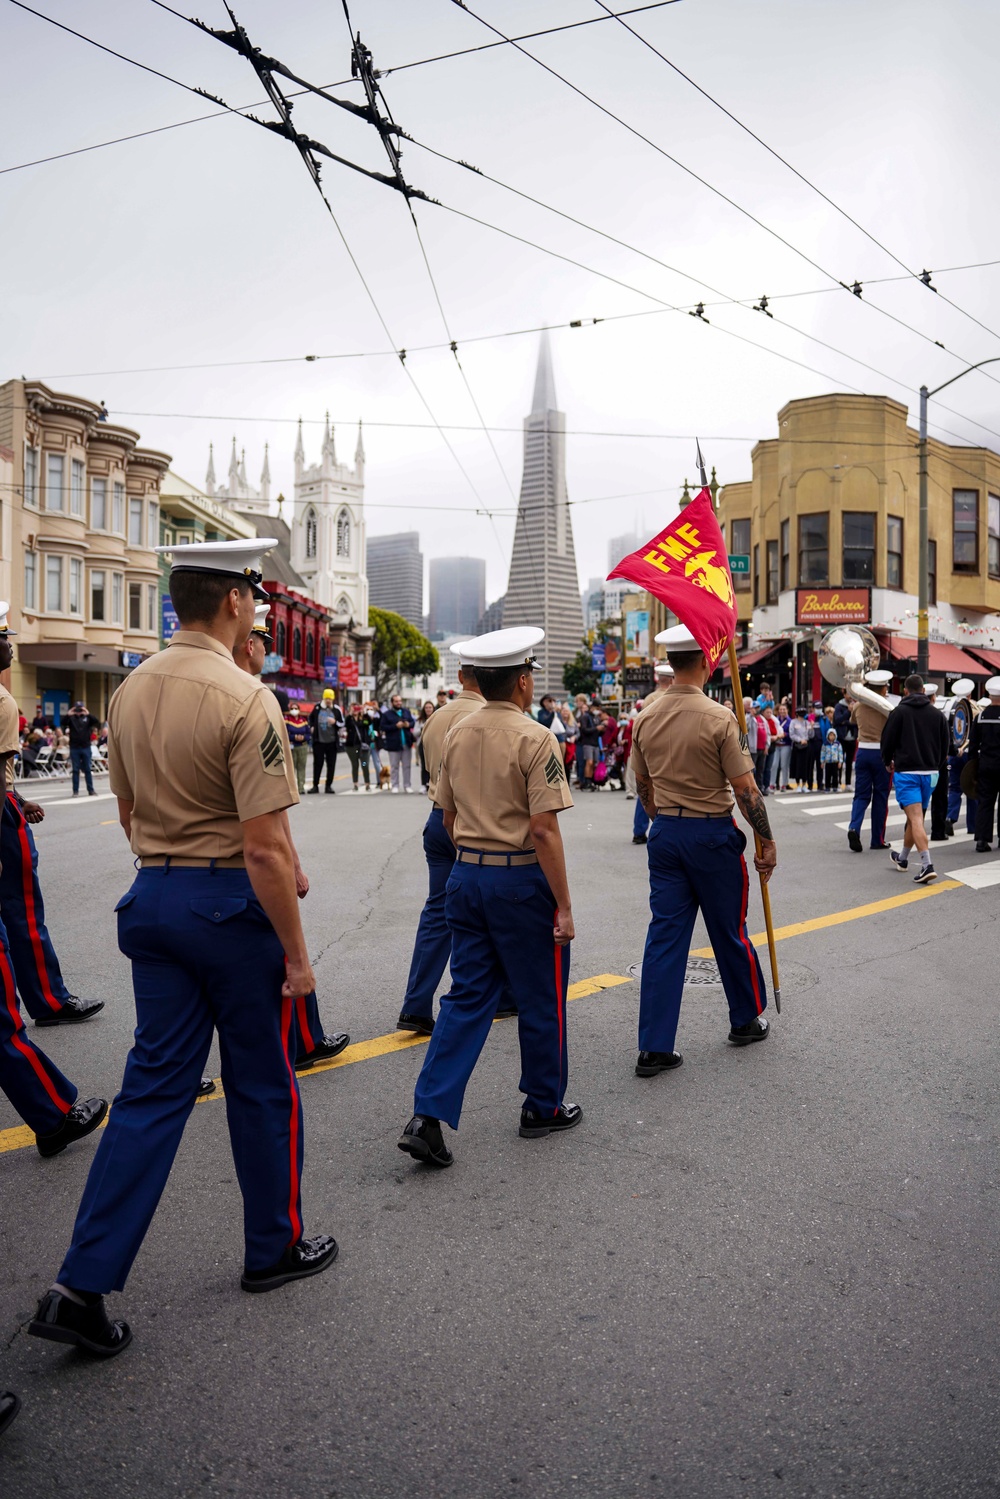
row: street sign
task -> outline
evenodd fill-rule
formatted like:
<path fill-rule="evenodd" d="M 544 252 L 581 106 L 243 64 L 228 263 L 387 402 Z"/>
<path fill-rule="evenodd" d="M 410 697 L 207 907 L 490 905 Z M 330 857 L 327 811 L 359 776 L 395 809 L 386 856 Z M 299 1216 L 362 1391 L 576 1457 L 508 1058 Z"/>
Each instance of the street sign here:
<path fill-rule="evenodd" d="M 120 657 L 121 665 L 126 668 L 133 669 L 142 663 L 143 657 L 142 653 L 130 651 L 122 651 Z"/>
<path fill-rule="evenodd" d="M 162 637 L 165 643 L 169 641 L 180 626 L 179 620 L 169 595 L 163 595 L 162 600 Z"/>
<path fill-rule="evenodd" d="M 613 688 L 616 684 L 616 674 L 612 672 L 603 672 L 601 678 L 601 687 L 605 690 Z"/>
<path fill-rule="evenodd" d="M 359 689 L 374 695 L 376 684 L 376 678 L 370 675 L 368 676 L 361 675 L 358 680 L 358 684 Z"/>
<path fill-rule="evenodd" d="M 339 659 L 336 657 L 327 657 L 323 659 L 324 685 L 335 687 L 339 684 Z"/>
<path fill-rule="evenodd" d="M 750 575 L 750 558 L 749 554 L 729 554 L 728 559 L 729 566 L 731 574 Z"/>

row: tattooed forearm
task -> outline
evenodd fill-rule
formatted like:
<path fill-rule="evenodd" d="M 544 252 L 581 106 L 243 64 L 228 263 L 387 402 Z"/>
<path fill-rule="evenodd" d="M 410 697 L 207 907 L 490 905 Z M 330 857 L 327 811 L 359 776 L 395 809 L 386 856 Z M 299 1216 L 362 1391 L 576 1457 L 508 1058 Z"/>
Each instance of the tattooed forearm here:
<path fill-rule="evenodd" d="M 736 796 L 743 816 L 756 833 L 764 840 L 774 841 L 764 800 L 756 785 L 737 789 Z"/>
<path fill-rule="evenodd" d="M 637 794 L 648 817 L 655 818 L 656 814 L 656 808 L 653 795 L 652 782 L 647 778 L 642 777 L 637 774 L 636 779 Z"/>

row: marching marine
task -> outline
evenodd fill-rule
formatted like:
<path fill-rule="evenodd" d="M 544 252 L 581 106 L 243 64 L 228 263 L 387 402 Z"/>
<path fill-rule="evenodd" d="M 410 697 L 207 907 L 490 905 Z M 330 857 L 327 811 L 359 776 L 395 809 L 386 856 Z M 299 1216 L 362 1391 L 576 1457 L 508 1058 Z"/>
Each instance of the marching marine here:
<path fill-rule="evenodd" d="M 632 731 L 637 789 L 651 821 L 648 845 L 651 917 L 641 970 L 637 1076 L 651 1077 L 681 1065 L 682 1055 L 674 1050 L 689 949 L 696 916 L 701 909 L 728 1001 L 731 1025 L 728 1038 L 737 1047 L 765 1040 L 769 1034 L 766 988 L 760 964 L 747 932 L 748 870 L 743 856 L 747 840 L 733 821 L 733 792 L 746 821 L 761 838 L 761 853 L 754 866 L 766 881 L 776 866 L 777 856 L 764 802 L 753 776 L 753 761 L 733 713 L 703 693 L 713 669 L 689 629 L 681 623 L 655 636 L 665 647 L 675 676 L 671 690 L 646 704 Z"/>
<path fill-rule="evenodd" d="M 997 799 L 1000 794 L 1000 676 L 994 676 L 987 681 L 986 686 L 989 702 L 973 721 L 969 743 L 969 757 L 977 762 L 976 788 L 978 799 L 975 828 L 976 852 L 990 852 L 994 831 Z"/>
<path fill-rule="evenodd" d="M 871 805 L 871 849 L 889 848 L 885 838 L 891 782 L 891 775 L 881 756 L 881 740 L 890 709 L 887 701 L 883 711 L 864 700 L 856 699 L 851 710 L 851 717 L 858 727 L 858 743 L 854 765 L 855 787 L 848 833 L 848 843 L 852 851 L 863 852 L 860 834 L 866 811 Z M 889 670 L 877 669 L 865 673 L 864 685 L 882 699 L 886 698 L 892 674 Z"/>
<path fill-rule="evenodd" d="M 564 1103 L 568 1069 L 565 1014 L 573 920 L 557 813 L 573 805 L 558 744 L 550 730 L 526 715 L 533 698 L 534 647 L 545 637 L 541 628 L 522 627 L 492 632 L 464 643 L 462 661 L 473 667 L 485 704 L 449 730 L 435 796 L 457 854 L 446 894 L 445 913 L 452 936 L 451 991 L 445 995 L 415 1090 L 414 1115 L 398 1142 L 399 1148 L 426 1164 L 447 1168 L 454 1160 L 442 1137 L 441 1120 L 457 1130 L 466 1087 L 493 1021 L 506 982 L 517 1006 L 524 1100 L 518 1133 L 532 1139 L 574 1127 L 582 1117 L 581 1107 Z"/>
<path fill-rule="evenodd" d="M 128 1323 L 108 1320 L 103 1297 L 123 1288 L 169 1175 L 214 1034 L 218 1030 L 232 1150 L 244 1205 L 244 1291 L 265 1292 L 326 1269 L 338 1255 L 333 1237 L 303 1238 L 300 1191 L 303 1121 L 291 1043 L 295 997 L 316 988 L 299 918 L 291 853 L 280 815 L 299 799 L 286 755 L 278 701 L 234 666 L 232 651 L 251 629 L 262 575 L 261 560 L 273 539 L 157 548 L 172 555 L 171 596 L 181 625 L 167 649 L 143 662 L 119 687 L 109 707 L 109 771 L 121 822 L 140 866 L 134 882 L 117 906 L 119 945 L 132 964 L 137 1025 L 121 1088 L 86 1184 L 68 1254 L 27 1331 L 107 1358 L 121 1352 L 132 1339 Z"/>

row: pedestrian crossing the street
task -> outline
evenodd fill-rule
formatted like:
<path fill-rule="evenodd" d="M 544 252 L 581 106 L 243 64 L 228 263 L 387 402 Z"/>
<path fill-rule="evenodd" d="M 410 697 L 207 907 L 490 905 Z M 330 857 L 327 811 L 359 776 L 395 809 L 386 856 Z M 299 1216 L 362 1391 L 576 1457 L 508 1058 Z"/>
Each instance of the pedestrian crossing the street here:
<path fill-rule="evenodd" d="M 955 834 L 944 843 L 931 843 L 931 857 L 937 872 L 976 890 L 1000 886 L 1000 857 L 989 858 L 986 854 L 978 855 L 975 863 L 960 863 L 956 868 L 951 865 L 952 855 L 958 855 L 960 859 L 967 858 L 974 846 L 974 836 L 963 828 L 956 827 Z M 800 797 L 797 793 L 771 794 L 768 806 L 783 808 L 782 818 L 789 811 L 813 819 L 841 815 L 842 821 L 815 824 L 819 830 L 829 826 L 842 835 L 848 831 L 852 793 L 848 790 L 822 795 L 812 793 Z M 885 826 L 891 839 L 893 828 L 901 831 L 906 821 L 905 813 L 891 803 Z M 862 834 L 867 842 L 867 822 Z"/>

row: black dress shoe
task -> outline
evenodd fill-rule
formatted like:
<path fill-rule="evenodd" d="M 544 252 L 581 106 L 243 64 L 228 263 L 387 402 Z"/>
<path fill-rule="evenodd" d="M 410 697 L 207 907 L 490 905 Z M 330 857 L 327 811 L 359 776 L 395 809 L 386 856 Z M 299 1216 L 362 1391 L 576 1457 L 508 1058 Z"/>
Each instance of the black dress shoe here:
<path fill-rule="evenodd" d="M 977 841 L 975 845 L 975 852 L 992 852 L 992 847 L 991 843 L 983 841 Z"/>
<path fill-rule="evenodd" d="M 936 833 L 931 832 L 930 841 L 947 841 L 947 835 L 944 831 Z"/>
<path fill-rule="evenodd" d="M 216 1082 L 211 1076 L 204 1076 L 200 1081 L 196 1096 L 200 1098 L 208 1096 L 215 1092 L 216 1088 Z"/>
<path fill-rule="evenodd" d="M 757 1016 L 752 1020 L 741 1027 L 732 1027 L 729 1033 L 729 1040 L 735 1045 L 742 1046 L 766 1040 L 771 1031 L 768 1020 L 762 1016 Z"/>
<path fill-rule="evenodd" d="M 857 852 L 862 852 L 863 848 L 860 836 L 858 832 L 852 829 L 848 831 L 848 843 L 851 850 Z"/>
<path fill-rule="evenodd" d="M 944 826 L 945 835 L 949 838 L 954 837 L 955 833 L 954 822 L 949 819 L 945 821 Z"/>
<path fill-rule="evenodd" d="M 636 1075 L 642 1077 L 652 1077 L 663 1071 L 673 1069 L 681 1065 L 683 1059 L 680 1053 L 670 1052 L 642 1051 L 639 1054 L 635 1070 Z"/>
<path fill-rule="evenodd" d="M 21 1408 L 21 1402 L 17 1395 L 12 1392 L 0 1392 L 0 1437 L 9 1428 Z"/>
<path fill-rule="evenodd" d="M 59 1008 L 35 1020 L 36 1026 L 42 1027 L 83 1022 L 96 1016 L 105 1006 L 105 1002 L 83 1000 L 71 994 Z"/>
<path fill-rule="evenodd" d="M 445 1144 L 439 1120 L 415 1114 L 404 1130 L 398 1142 L 398 1148 L 409 1154 L 417 1161 L 443 1169 L 451 1165 L 455 1158 Z"/>
<path fill-rule="evenodd" d="M 499 1019 L 515 1017 L 519 1014 L 516 1004 L 512 1003 L 497 1009 L 494 1018 Z"/>
<path fill-rule="evenodd" d="M 646 835 L 634 835 L 632 840 L 633 844 L 645 844 L 649 841 Z"/>
<path fill-rule="evenodd" d="M 29 1335 L 77 1346 L 96 1357 L 112 1357 L 123 1351 L 132 1339 L 131 1329 L 125 1321 L 110 1322 L 105 1310 L 103 1296 L 96 1296 L 88 1305 L 81 1305 L 55 1290 L 50 1290 L 42 1297 L 35 1317 L 26 1329 Z"/>
<path fill-rule="evenodd" d="M 322 1273 L 337 1258 L 339 1247 L 335 1239 L 328 1235 L 321 1235 L 311 1239 L 304 1238 L 288 1248 L 276 1265 L 261 1271 L 244 1271 L 241 1277 L 241 1287 L 246 1291 L 254 1293 L 268 1292 L 292 1281 Z"/>
<path fill-rule="evenodd" d="M 335 789 L 331 786 L 326 786 L 324 791 L 328 794 L 335 794 Z"/>
<path fill-rule="evenodd" d="M 576 1126 L 582 1120 L 582 1108 L 578 1105 L 560 1105 L 555 1115 L 547 1117 L 538 1114 L 526 1107 L 521 1110 L 519 1133 L 521 1138 L 541 1138 L 551 1133 L 570 1129 Z"/>
<path fill-rule="evenodd" d="M 399 1016 L 396 1026 L 396 1030 L 408 1031 L 429 1035 L 433 1032 L 435 1022 L 432 1017 L 425 1017 L 404 1011 Z"/>
<path fill-rule="evenodd" d="M 295 1065 L 295 1070 L 302 1070 L 307 1069 L 321 1062 L 329 1060 L 337 1056 L 349 1045 L 350 1037 L 348 1033 L 336 1033 L 332 1035 L 324 1035 L 316 1045 L 308 1052 L 296 1058 Z"/>
<path fill-rule="evenodd" d="M 319 794 L 319 789 L 318 785 L 308 789 L 307 794 Z"/>
<path fill-rule="evenodd" d="M 61 1126 L 54 1132 L 43 1135 L 36 1134 L 36 1143 L 39 1154 L 45 1158 L 57 1155 L 69 1145 L 91 1133 L 101 1125 L 107 1114 L 109 1106 L 107 1100 L 100 1098 L 92 1098 L 85 1101 L 78 1101 L 70 1108 Z"/>

